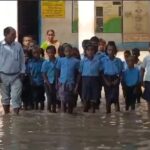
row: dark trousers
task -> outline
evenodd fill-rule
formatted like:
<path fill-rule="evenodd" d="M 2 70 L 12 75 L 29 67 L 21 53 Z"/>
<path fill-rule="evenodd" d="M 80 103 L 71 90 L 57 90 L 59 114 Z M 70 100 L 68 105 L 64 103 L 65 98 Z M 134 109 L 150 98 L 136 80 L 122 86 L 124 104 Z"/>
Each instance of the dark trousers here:
<path fill-rule="evenodd" d="M 111 113 L 111 104 L 112 104 L 114 103 L 116 111 L 120 111 L 119 96 L 119 87 L 120 81 L 118 77 L 119 76 L 113 75 L 114 76 L 108 75 L 104 75 L 105 79 L 110 83 L 113 82 L 118 79 L 118 83 L 116 83 L 116 85 L 107 86 L 105 82 L 104 85 L 104 86 L 106 101 L 106 109 L 107 113 Z"/>
<path fill-rule="evenodd" d="M 142 87 L 140 83 L 137 87 L 136 102 L 139 103 L 140 103 L 140 101 L 142 94 L 142 88 L 140 87 Z"/>
<path fill-rule="evenodd" d="M 131 110 L 135 110 L 135 105 L 137 96 L 137 92 L 135 91 L 137 87 L 135 86 L 130 86 L 132 87 L 126 86 L 125 86 L 124 90 L 125 88 L 125 96 L 126 110 L 129 110 L 129 107 L 131 107 Z"/>
<path fill-rule="evenodd" d="M 43 110 L 44 108 L 44 102 L 45 98 L 44 93 L 45 93 L 44 88 L 45 87 L 41 85 L 41 86 L 32 85 L 32 106 L 34 109 L 38 109 L 39 102 L 40 104 L 40 109 Z"/>
<path fill-rule="evenodd" d="M 47 109 L 50 111 L 52 111 L 52 108 L 54 112 L 56 109 L 56 105 L 57 101 L 56 96 L 56 91 L 55 84 L 51 84 L 49 85 L 45 84 L 45 90 L 47 98 Z"/>
<path fill-rule="evenodd" d="M 22 82 L 23 87 L 22 88 L 22 93 L 21 97 L 23 104 L 24 109 L 26 109 L 31 108 L 32 102 L 32 93 L 31 89 L 32 91 L 31 86 L 29 76 L 25 76 L 24 80 Z"/>

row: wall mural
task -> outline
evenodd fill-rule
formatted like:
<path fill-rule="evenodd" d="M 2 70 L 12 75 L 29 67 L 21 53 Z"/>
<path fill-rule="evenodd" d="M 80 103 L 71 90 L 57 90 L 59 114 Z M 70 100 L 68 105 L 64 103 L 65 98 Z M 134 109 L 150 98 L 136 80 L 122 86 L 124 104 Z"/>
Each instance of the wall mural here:
<path fill-rule="evenodd" d="M 149 42 L 150 40 L 150 7 L 150 3 L 147 1 L 124 1 L 123 4 L 123 41 L 126 42 Z"/>

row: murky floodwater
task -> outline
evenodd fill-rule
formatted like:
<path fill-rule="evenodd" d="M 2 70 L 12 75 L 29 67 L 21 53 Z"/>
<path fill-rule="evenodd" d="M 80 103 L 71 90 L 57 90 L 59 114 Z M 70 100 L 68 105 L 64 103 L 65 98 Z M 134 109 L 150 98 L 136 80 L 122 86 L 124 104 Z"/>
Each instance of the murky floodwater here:
<path fill-rule="evenodd" d="M 16 116 L 10 115 L 6 116 L 0 115 L 0 150 L 64 150 L 121 150 L 138 150 L 136 149 L 145 150 L 150 150 L 150 115 L 148 115 L 146 105 L 144 101 L 139 105 L 137 105 L 136 112 L 132 112 L 128 113 L 123 111 L 124 110 L 123 101 L 121 105 L 122 107 L 122 112 L 118 113 L 113 112 L 111 115 L 105 115 L 105 107 L 104 102 L 101 106 L 101 108 L 96 114 L 86 113 L 88 114 L 82 113 L 81 108 L 76 109 L 74 115 L 64 114 L 63 113 L 51 114 L 47 112 L 31 111 L 21 112 L 20 116 Z"/>

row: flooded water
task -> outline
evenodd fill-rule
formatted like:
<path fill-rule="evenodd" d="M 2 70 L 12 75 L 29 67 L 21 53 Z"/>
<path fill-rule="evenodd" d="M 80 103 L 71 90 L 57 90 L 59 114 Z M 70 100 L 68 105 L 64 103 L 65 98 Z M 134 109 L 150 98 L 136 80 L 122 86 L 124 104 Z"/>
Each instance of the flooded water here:
<path fill-rule="evenodd" d="M 124 112 L 124 101 L 121 102 L 121 113 L 112 112 L 110 115 L 106 115 L 105 110 L 105 104 L 103 100 L 100 110 L 95 114 L 82 112 L 80 106 L 75 110 L 75 114 L 71 115 L 62 113 L 53 114 L 49 113 L 45 110 L 44 112 L 36 111 L 22 111 L 20 116 L 15 116 L 11 115 L 5 116 L 2 115 L 2 109 L 1 107 L 0 124 L 0 150 L 150 150 L 150 116 L 147 112 L 146 104 L 143 100 L 139 106 L 138 104 L 135 112 Z"/>

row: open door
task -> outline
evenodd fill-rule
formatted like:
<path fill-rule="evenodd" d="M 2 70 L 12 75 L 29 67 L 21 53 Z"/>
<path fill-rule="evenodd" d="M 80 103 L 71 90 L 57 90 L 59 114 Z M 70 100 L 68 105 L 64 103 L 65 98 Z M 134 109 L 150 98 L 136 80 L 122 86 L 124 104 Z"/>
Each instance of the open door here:
<path fill-rule="evenodd" d="M 18 0 L 18 34 L 19 32 L 18 39 L 21 43 L 22 41 L 22 37 L 25 35 L 32 35 L 37 42 L 38 44 L 39 42 L 39 19 L 40 21 L 39 14 L 39 1 L 37 0 L 33 0 L 29 1 L 25 0 L 24 1 L 22 0 Z"/>

